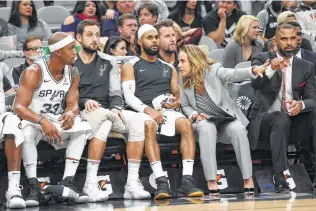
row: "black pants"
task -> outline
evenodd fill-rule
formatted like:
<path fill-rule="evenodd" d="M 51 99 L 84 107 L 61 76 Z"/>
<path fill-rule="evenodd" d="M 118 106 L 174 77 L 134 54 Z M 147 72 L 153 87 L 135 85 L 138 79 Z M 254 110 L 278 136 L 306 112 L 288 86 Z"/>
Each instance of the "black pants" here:
<path fill-rule="evenodd" d="M 291 117 L 285 112 L 276 112 L 268 113 L 263 119 L 261 125 L 259 137 L 259 142 L 269 142 L 270 144 L 272 153 L 273 169 L 275 173 L 281 172 L 288 169 L 287 154 L 287 146 L 290 144 L 296 144 L 301 141 L 305 140 L 309 140 L 308 137 L 312 136 L 314 152 L 316 152 L 316 109 L 307 112 L 303 112 L 296 116 Z"/>

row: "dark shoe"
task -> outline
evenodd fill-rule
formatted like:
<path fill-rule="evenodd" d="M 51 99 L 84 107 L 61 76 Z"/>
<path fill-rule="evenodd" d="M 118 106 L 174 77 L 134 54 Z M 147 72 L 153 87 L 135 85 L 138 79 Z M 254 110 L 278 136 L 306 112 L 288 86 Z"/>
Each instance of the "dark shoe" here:
<path fill-rule="evenodd" d="M 191 175 L 184 175 L 182 178 L 181 185 L 178 191 L 178 195 L 182 196 L 182 195 L 190 197 L 200 197 L 204 196 L 204 192 L 200 189 L 196 188 L 194 183 L 193 178 Z"/>
<path fill-rule="evenodd" d="M 29 181 L 28 195 L 26 196 L 25 201 L 26 206 L 29 207 L 39 206 L 41 201 L 43 197 L 43 194 L 42 194 L 40 185 L 37 179 L 38 178 L 30 178 Z"/>
<path fill-rule="evenodd" d="M 90 200 L 89 199 L 88 195 L 83 193 L 77 189 L 77 186 L 74 181 L 72 176 L 69 176 L 64 179 L 60 181 L 58 185 L 66 187 L 70 189 L 77 194 L 69 194 L 68 198 L 72 198 L 73 199 L 75 203 L 86 203 Z M 77 196 L 74 196 L 75 195 Z"/>
<path fill-rule="evenodd" d="M 172 193 L 169 187 L 169 185 L 167 177 L 163 176 L 156 179 L 157 188 L 156 190 L 154 199 L 156 200 L 159 199 L 163 199 L 170 198 L 172 197 Z"/>
<path fill-rule="evenodd" d="M 244 194 L 250 196 L 251 195 L 255 195 L 254 188 L 244 188 Z"/>
<path fill-rule="evenodd" d="M 209 190 L 209 196 L 213 198 L 220 198 L 220 189 L 215 189 L 217 190 Z"/>
<path fill-rule="evenodd" d="M 273 178 L 275 189 L 276 193 L 278 193 L 285 192 L 290 190 L 288 182 L 286 181 L 284 176 L 282 171 L 281 173 L 280 171 L 280 173 L 275 174 Z"/>

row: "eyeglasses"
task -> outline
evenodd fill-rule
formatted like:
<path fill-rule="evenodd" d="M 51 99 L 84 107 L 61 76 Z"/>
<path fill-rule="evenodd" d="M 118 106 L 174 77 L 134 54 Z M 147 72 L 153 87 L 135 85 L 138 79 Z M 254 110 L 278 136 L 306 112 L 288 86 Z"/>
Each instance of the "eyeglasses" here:
<path fill-rule="evenodd" d="M 28 51 L 34 51 L 43 50 L 43 47 L 35 47 L 26 49 Z"/>

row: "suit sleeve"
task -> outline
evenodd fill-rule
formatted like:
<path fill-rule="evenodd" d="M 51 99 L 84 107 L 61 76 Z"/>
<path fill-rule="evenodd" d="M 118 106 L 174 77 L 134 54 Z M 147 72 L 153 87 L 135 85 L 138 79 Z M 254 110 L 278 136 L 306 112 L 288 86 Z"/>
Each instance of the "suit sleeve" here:
<path fill-rule="evenodd" d="M 260 77 L 254 78 L 256 79 L 251 79 L 251 84 L 254 89 L 261 89 L 265 87 L 269 82 L 270 80 L 269 78 L 265 73 L 262 78 Z M 252 60 L 252 66 L 259 66 L 264 64 L 267 59 L 266 57 L 266 60 L 262 54 L 258 54 L 254 56 Z"/>
<path fill-rule="evenodd" d="M 246 68 L 239 68 L 235 69 L 229 68 L 224 68 L 220 63 L 216 63 L 211 66 L 212 70 L 210 71 L 215 71 L 215 75 L 224 83 L 229 82 L 240 82 L 244 81 L 248 79 L 249 80 L 251 72 L 252 67 Z"/>
<path fill-rule="evenodd" d="M 198 114 L 198 112 L 194 110 L 194 109 L 191 105 L 188 98 L 187 94 L 185 92 L 181 78 L 181 75 L 179 81 L 180 91 L 180 97 L 181 107 L 184 114 L 190 119 L 192 119 L 192 116 Z"/>
<path fill-rule="evenodd" d="M 309 69 L 310 69 L 306 76 L 306 84 L 303 91 L 302 96 L 302 100 L 305 105 L 305 107 L 304 111 L 308 111 L 308 110 L 316 108 L 316 89 L 315 74 L 314 69 L 312 64 L 310 64 Z"/>

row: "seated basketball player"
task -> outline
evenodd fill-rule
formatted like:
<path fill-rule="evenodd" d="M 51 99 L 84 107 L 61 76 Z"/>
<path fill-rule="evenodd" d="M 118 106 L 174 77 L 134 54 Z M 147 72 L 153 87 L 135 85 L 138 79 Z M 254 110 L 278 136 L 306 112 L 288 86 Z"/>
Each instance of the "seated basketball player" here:
<path fill-rule="evenodd" d="M 88 196 L 79 192 L 74 185 L 73 178 L 76 172 L 87 139 L 93 134 L 90 125 L 78 116 L 79 112 L 78 102 L 79 94 L 78 90 L 79 80 L 79 76 L 77 68 L 69 66 L 73 64 L 76 55 L 74 38 L 62 32 L 57 32 L 51 36 L 48 42 L 50 53 L 50 61 L 40 60 L 27 68 L 21 75 L 20 89 L 18 89 L 14 105 L 14 110 L 18 116 L 22 119 L 22 128 L 25 140 L 23 144 L 23 158 L 25 170 L 30 184 L 29 193 L 26 199 L 26 206 L 38 206 L 42 196 L 40 191 L 41 189 L 37 177 L 37 151 L 36 146 L 41 139 L 50 142 L 56 149 L 62 148 L 66 148 L 66 154 L 65 169 L 62 181 L 59 184 L 64 190 L 62 194 L 63 197 L 72 199 L 76 202 L 83 203 L 88 201 Z"/>
<path fill-rule="evenodd" d="M 135 112 L 123 110 L 121 113 L 122 99 L 119 71 L 116 62 L 114 58 L 98 51 L 100 40 L 100 29 L 98 23 L 93 20 L 84 20 L 77 26 L 77 39 L 82 47 L 74 64 L 78 69 L 80 73 L 80 83 L 79 87 L 80 97 L 79 104 L 82 115 L 90 124 L 94 131 L 94 137 L 89 144 L 88 155 L 87 173 L 86 180 L 83 190 L 89 197 L 89 202 L 105 201 L 108 197 L 105 191 L 101 191 L 98 184 L 97 175 L 100 162 L 105 149 L 108 135 L 111 129 L 118 132 L 124 133 L 128 133 L 127 151 L 128 163 L 128 173 L 124 196 L 125 199 L 143 199 L 151 197 L 149 192 L 145 191 L 138 179 L 139 177 L 138 173 L 143 152 L 144 144 L 144 120 Z M 125 127 L 120 117 L 125 120 Z M 120 126 L 120 121 L 123 127 Z"/>
<path fill-rule="evenodd" d="M 25 202 L 21 194 L 20 179 L 20 170 L 22 151 L 22 144 L 24 140 L 23 133 L 22 134 L 20 119 L 12 113 L 8 112 L 5 112 L 5 92 L 11 91 L 9 92 L 11 93 L 15 91 L 11 89 L 11 85 L 6 83 L 6 79 L 0 70 L 0 130 L 2 131 L 0 135 L 0 143 L 4 140 L 5 150 L 5 154 L 7 159 L 8 177 L 8 189 L 6 193 L 6 204 L 5 204 L 7 208 L 25 208 Z"/>
<path fill-rule="evenodd" d="M 179 89 L 177 73 L 173 66 L 157 58 L 159 50 L 158 41 L 158 32 L 153 26 L 146 24 L 139 28 L 137 36 L 136 48 L 140 57 L 131 60 L 122 67 L 121 78 L 122 76 L 122 86 L 126 103 L 134 110 L 139 112 L 143 117 L 147 118 L 145 125 L 145 151 L 156 179 L 157 187 L 155 195 L 155 199 L 167 198 L 172 197 L 167 178 L 163 172 L 160 157 L 160 151 L 156 139 L 157 125 L 164 123 L 161 128 L 162 132 L 170 136 L 176 132 L 181 133 L 181 148 L 183 163 L 183 177 L 179 191 L 179 195 L 192 196 L 203 196 L 204 194 L 200 189 L 196 188 L 192 176 L 195 152 L 195 142 L 193 134 L 193 130 L 191 121 L 185 118 L 183 114 L 176 111 L 180 106 L 179 97 Z"/>

